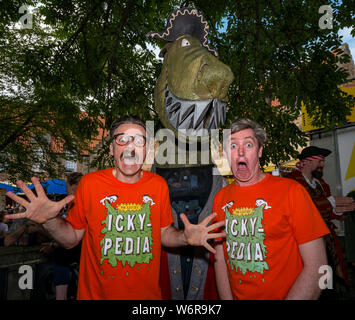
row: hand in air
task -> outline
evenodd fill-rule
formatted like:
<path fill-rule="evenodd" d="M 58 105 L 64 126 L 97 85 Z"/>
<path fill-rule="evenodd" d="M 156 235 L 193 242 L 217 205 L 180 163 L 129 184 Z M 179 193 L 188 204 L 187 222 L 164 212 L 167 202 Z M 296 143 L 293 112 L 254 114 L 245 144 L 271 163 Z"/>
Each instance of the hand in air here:
<path fill-rule="evenodd" d="M 225 225 L 225 221 L 220 221 L 209 226 L 207 225 L 216 217 L 217 213 L 213 213 L 207 217 L 201 222 L 198 224 L 191 224 L 185 214 L 181 214 L 180 217 L 184 225 L 184 233 L 187 241 L 189 245 L 198 246 L 204 246 L 206 249 L 215 254 L 216 251 L 208 242 L 209 239 L 214 239 L 224 237 L 227 235 L 223 232 L 219 233 L 208 233 L 211 231 L 219 228 Z"/>
<path fill-rule="evenodd" d="M 42 186 L 37 178 L 33 177 L 32 179 L 37 195 L 37 196 L 27 187 L 25 183 L 21 180 L 17 181 L 17 185 L 22 189 L 29 201 L 26 200 L 18 196 L 10 191 L 6 193 L 7 196 L 15 201 L 19 204 L 26 208 L 25 212 L 15 214 L 11 214 L 4 216 L 8 219 L 14 219 L 27 218 L 35 222 L 42 224 L 51 219 L 56 217 L 64 206 L 74 199 L 74 195 L 70 195 L 58 202 L 49 200 Z"/>

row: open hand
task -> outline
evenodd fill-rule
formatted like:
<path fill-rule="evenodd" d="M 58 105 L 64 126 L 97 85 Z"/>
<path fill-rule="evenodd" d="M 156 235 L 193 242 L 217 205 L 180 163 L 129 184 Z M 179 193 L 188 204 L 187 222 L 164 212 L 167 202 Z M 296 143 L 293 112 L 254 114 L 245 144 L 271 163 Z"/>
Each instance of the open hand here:
<path fill-rule="evenodd" d="M 180 217 L 184 225 L 184 234 L 189 245 L 198 246 L 204 246 L 206 249 L 215 254 L 216 250 L 207 242 L 210 239 L 214 239 L 224 237 L 227 235 L 224 232 L 220 233 L 208 233 L 211 231 L 221 227 L 225 225 L 225 220 L 213 224 L 209 226 L 207 225 L 216 217 L 217 213 L 213 213 L 207 217 L 201 222 L 198 224 L 191 224 L 185 214 L 181 214 Z"/>
<path fill-rule="evenodd" d="M 73 195 L 70 195 L 58 202 L 53 201 L 49 200 L 45 193 L 43 188 L 39 181 L 36 177 L 31 178 L 37 194 L 37 196 L 27 187 L 25 183 L 21 180 L 17 181 L 17 185 L 22 189 L 29 201 L 26 200 L 16 195 L 10 191 L 6 193 L 6 195 L 27 209 L 25 210 L 27 211 L 16 214 L 5 215 L 5 218 L 10 219 L 14 219 L 27 218 L 35 222 L 42 224 L 51 219 L 56 217 L 64 206 L 75 198 Z"/>

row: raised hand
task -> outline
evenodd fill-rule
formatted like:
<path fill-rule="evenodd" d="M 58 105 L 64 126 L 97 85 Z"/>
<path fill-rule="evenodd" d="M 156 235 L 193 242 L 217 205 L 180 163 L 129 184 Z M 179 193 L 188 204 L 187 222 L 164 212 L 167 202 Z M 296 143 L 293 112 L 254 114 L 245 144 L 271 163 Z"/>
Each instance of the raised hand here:
<path fill-rule="evenodd" d="M 204 246 L 206 249 L 215 254 L 216 250 L 207 242 L 210 239 L 214 239 L 224 237 L 227 235 L 224 232 L 220 233 L 208 233 L 211 231 L 221 227 L 225 225 L 225 220 L 213 224 L 209 226 L 207 225 L 216 217 L 217 213 L 213 213 L 207 217 L 201 222 L 198 224 L 191 224 L 185 214 L 181 214 L 180 217 L 184 225 L 184 234 L 189 245 L 198 246 Z"/>
<path fill-rule="evenodd" d="M 27 209 L 25 210 L 27 211 L 16 214 L 11 214 L 4 216 L 8 219 L 14 219 L 27 218 L 35 222 L 42 224 L 51 219 L 56 217 L 64 206 L 75 198 L 73 195 L 70 195 L 58 202 L 52 201 L 47 197 L 42 186 L 37 178 L 33 176 L 32 180 L 37 194 L 37 196 L 27 187 L 25 183 L 21 180 L 17 181 L 17 185 L 22 189 L 29 201 L 28 201 L 18 196 L 10 191 L 6 193 L 6 195 Z"/>

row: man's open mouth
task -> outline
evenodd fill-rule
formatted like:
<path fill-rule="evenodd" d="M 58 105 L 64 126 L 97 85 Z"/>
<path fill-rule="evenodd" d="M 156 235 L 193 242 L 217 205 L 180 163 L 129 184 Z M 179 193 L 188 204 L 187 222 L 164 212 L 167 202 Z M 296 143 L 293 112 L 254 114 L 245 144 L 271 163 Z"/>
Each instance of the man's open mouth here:
<path fill-rule="evenodd" d="M 247 170 L 248 168 L 247 163 L 242 161 L 239 161 L 237 164 L 238 171 L 239 170 Z"/>
<path fill-rule="evenodd" d="M 137 154 L 136 154 L 134 150 L 130 150 L 126 149 L 121 155 L 121 159 L 125 164 L 130 165 L 138 164 L 139 162 L 139 158 Z"/>

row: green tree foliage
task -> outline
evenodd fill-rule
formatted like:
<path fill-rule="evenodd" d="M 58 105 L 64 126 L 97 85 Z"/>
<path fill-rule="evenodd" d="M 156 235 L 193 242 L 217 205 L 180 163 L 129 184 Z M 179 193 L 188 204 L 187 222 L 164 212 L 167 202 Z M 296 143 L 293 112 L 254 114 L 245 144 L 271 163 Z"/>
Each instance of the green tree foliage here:
<path fill-rule="evenodd" d="M 27 180 L 39 170 L 33 170 L 33 162 L 47 174 L 52 176 L 63 171 L 58 165 L 58 150 L 51 148 L 44 136 L 49 135 L 75 158 L 79 158 L 81 151 L 86 148 L 90 139 L 95 138 L 99 128 L 108 129 L 115 118 L 126 113 L 134 113 L 146 119 L 150 117 L 148 106 L 152 106 L 152 92 L 158 72 L 159 64 L 151 50 L 147 50 L 145 32 L 156 28 L 157 21 L 162 22 L 169 13 L 171 6 L 168 2 L 162 5 L 155 1 L 74 1 L 51 0 L 47 1 L 27 1 L 26 6 L 32 6 L 32 26 L 19 24 L 20 19 L 30 11 L 19 13 L 22 1 L 0 1 L 1 18 L 0 25 L 1 34 L 0 47 L 1 64 L 0 99 L 1 114 L 0 119 L 0 156 L 1 166 L 13 179 L 20 178 Z M 100 167 L 106 165 L 107 143 L 102 136 L 104 145 L 95 164 Z M 106 121 L 99 121 L 99 116 Z"/>
<path fill-rule="evenodd" d="M 63 170 L 58 164 L 58 151 L 48 143 L 49 135 L 75 158 L 79 158 L 82 151 L 88 147 L 88 142 L 96 136 L 100 127 L 107 130 L 114 119 L 123 114 L 137 114 L 144 119 L 153 119 L 159 129 L 159 120 L 151 110 L 153 103 L 153 89 L 161 68 L 161 63 L 147 46 L 148 42 L 161 46 L 163 42 L 146 38 L 147 31 L 163 31 L 168 16 L 175 6 L 180 6 L 183 1 L 149 0 L 102 1 L 98 0 L 29 0 L 24 4 L 33 8 L 32 28 L 26 28 L 19 22 L 25 13 L 18 13 L 24 1 L 2 0 L 0 4 L 0 167 L 14 178 L 29 179 L 34 173 L 33 162 L 53 178 Z M 333 29 L 320 29 L 318 8 L 326 2 L 322 0 L 262 0 L 227 0 L 211 1 L 186 1 L 202 12 L 210 25 L 210 43 L 218 50 L 220 59 L 232 68 L 235 78 L 230 90 L 230 99 L 227 117 L 228 121 L 244 116 L 249 117 L 264 125 L 269 134 L 269 142 L 265 148 L 263 162 L 278 163 L 295 156 L 295 148 L 305 143 L 305 136 L 293 122 L 300 114 L 301 100 L 305 103 L 310 114 L 315 116 L 315 122 L 330 128 L 345 122 L 345 117 L 354 101 L 344 95 L 337 87 L 346 81 L 346 71 L 337 68 L 336 62 L 347 59 L 331 53 L 340 46 L 341 40 L 337 35 L 339 28 L 352 26 L 354 11 L 351 1 L 332 1 L 328 3 L 333 9 Z M 103 147 L 98 151 L 95 166 L 106 167 L 108 159 L 108 141 L 102 136 Z M 282 107 L 271 106 L 271 102 L 278 100 Z"/>
<path fill-rule="evenodd" d="M 236 78 L 230 90 L 230 107 L 227 117 L 230 121 L 238 117 L 248 117 L 255 120 L 264 126 L 268 132 L 269 140 L 264 149 L 263 164 L 271 161 L 276 164 L 296 156 L 297 146 L 305 146 L 305 136 L 293 122 L 300 116 L 301 101 L 306 105 L 308 114 L 314 117 L 314 125 L 323 125 L 329 129 L 345 124 L 345 116 L 350 114 L 350 109 L 355 103 L 354 98 L 347 96 L 339 89 L 340 85 L 346 83 L 348 74 L 345 70 L 338 67 L 337 63 L 348 61 L 349 56 L 341 55 L 338 47 L 342 44 L 337 32 L 345 26 L 354 26 L 354 8 L 351 1 L 327 1 L 319 0 L 305 1 L 301 0 L 285 1 L 276 0 L 230 1 L 222 1 L 214 4 L 215 9 L 224 8 L 224 31 L 213 28 L 213 41 L 218 49 L 221 59 L 231 67 Z M 317 13 L 322 5 L 329 5 L 333 10 L 332 29 L 321 29 L 318 24 L 322 14 Z M 282 109 L 271 105 L 276 101 L 282 104 Z M 208 9 L 204 1 L 195 1 L 201 4 L 208 13 Z"/>

